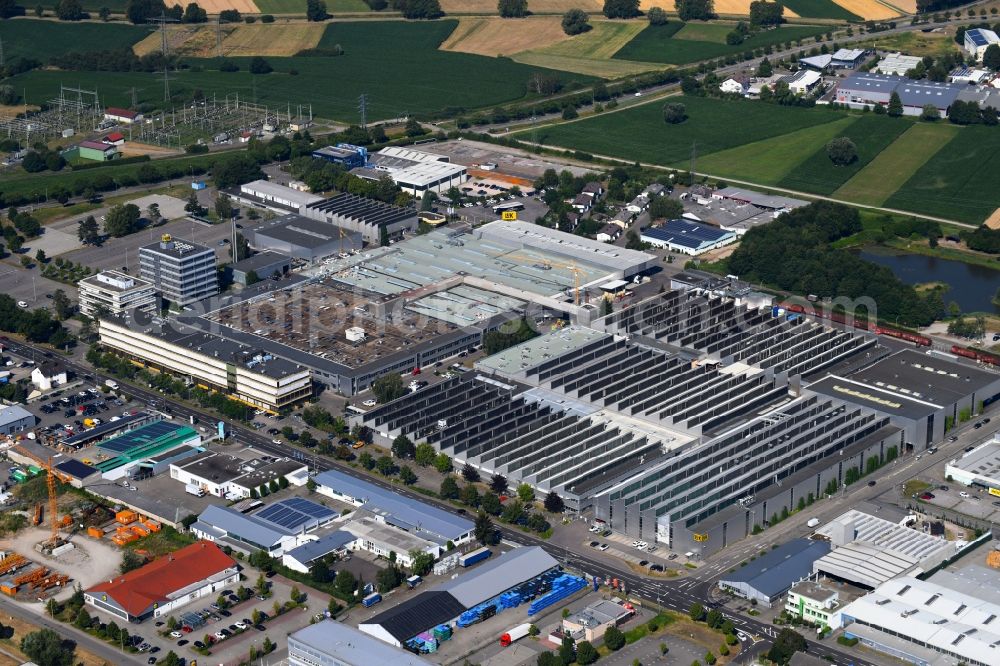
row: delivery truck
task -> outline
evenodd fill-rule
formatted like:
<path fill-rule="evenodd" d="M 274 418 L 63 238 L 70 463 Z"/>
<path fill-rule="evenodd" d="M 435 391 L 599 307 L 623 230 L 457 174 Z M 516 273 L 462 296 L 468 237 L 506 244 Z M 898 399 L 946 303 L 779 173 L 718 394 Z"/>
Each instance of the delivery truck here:
<path fill-rule="evenodd" d="M 531 625 L 530 623 L 525 623 L 514 627 L 501 635 L 500 640 L 500 645 L 503 647 L 507 647 L 516 641 L 528 635 Z"/>
<path fill-rule="evenodd" d="M 189 483 L 185 485 L 185 492 L 198 497 L 202 497 L 206 494 L 205 490 L 196 484 Z"/>
<path fill-rule="evenodd" d="M 372 606 L 382 601 L 382 596 L 376 592 L 365 597 L 362 601 L 362 605 L 367 608 Z"/>

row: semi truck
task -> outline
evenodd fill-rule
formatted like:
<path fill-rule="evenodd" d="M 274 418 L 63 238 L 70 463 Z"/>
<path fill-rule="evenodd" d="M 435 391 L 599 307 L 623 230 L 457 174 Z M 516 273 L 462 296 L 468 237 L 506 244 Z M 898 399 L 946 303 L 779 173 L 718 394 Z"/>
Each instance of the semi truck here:
<path fill-rule="evenodd" d="M 458 564 L 463 567 L 468 567 L 473 565 L 488 558 L 493 554 L 486 546 L 459 557 Z"/>
<path fill-rule="evenodd" d="M 189 483 L 185 485 L 185 492 L 198 497 L 202 497 L 206 494 L 205 490 L 196 484 Z"/>
<path fill-rule="evenodd" d="M 508 630 L 500 636 L 500 645 L 503 647 L 507 647 L 516 641 L 528 635 L 531 625 L 530 623 L 524 623 Z"/>
<path fill-rule="evenodd" d="M 364 597 L 361 603 L 365 608 L 370 607 L 382 601 L 382 596 L 377 592 Z"/>

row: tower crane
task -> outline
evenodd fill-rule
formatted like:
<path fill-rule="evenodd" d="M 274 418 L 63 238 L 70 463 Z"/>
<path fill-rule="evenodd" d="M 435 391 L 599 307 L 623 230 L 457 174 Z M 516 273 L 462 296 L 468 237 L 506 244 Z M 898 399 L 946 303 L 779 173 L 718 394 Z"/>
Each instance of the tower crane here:
<path fill-rule="evenodd" d="M 52 464 L 52 459 L 43 460 L 38 456 L 19 446 L 10 447 L 25 457 L 34 461 L 47 472 L 48 509 L 51 526 L 51 534 L 48 544 L 52 548 L 59 543 L 58 529 L 59 525 L 57 497 L 57 479 L 68 484 L 72 478 L 56 470 Z"/>

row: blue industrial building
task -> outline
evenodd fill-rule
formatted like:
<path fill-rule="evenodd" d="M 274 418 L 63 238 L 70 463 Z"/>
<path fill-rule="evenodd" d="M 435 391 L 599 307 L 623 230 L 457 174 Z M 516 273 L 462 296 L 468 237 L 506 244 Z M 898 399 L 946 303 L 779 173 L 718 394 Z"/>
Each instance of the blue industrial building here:
<path fill-rule="evenodd" d="M 339 143 L 334 146 L 329 146 L 315 150 L 311 153 L 313 157 L 341 165 L 348 170 L 355 168 L 367 166 L 368 160 L 368 152 L 365 147 L 344 143 Z"/>
<path fill-rule="evenodd" d="M 674 219 L 666 222 L 660 226 L 646 228 L 641 231 L 641 240 L 657 247 L 666 248 L 672 251 L 692 255 L 697 255 L 735 241 L 737 237 L 736 233 L 701 223 L 683 219 Z"/>
<path fill-rule="evenodd" d="M 831 546 L 828 541 L 810 540 L 802 537 L 788 542 L 760 557 L 730 574 L 724 575 L 718 582 L 719 587 L 740 597 L 755 601 L 768 607 L 790 589 L 793 584 L 811 576 L 814 562 L 830 552 Z"/>

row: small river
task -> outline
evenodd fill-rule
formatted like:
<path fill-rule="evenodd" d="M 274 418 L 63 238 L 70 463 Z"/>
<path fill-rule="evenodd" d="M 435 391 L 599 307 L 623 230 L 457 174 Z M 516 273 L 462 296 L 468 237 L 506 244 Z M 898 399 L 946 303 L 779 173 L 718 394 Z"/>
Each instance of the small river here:
<path fill-rule="evenodd" d="M 894 249 L 880 246 L 869 246 L 858 252 L 858 257 L 888 267 L 901 280 L 910 285 L 931 282 L 942 282 L 951 286 L 943 295 L 944 303 L 957 302 L 963 312 L 992 312 L 1000 314 L 1000 306 L 993 305 L 992 300 L 1000 285 L 1000 266 L 996 269 L 917 254 L 907 254 Z"/>

